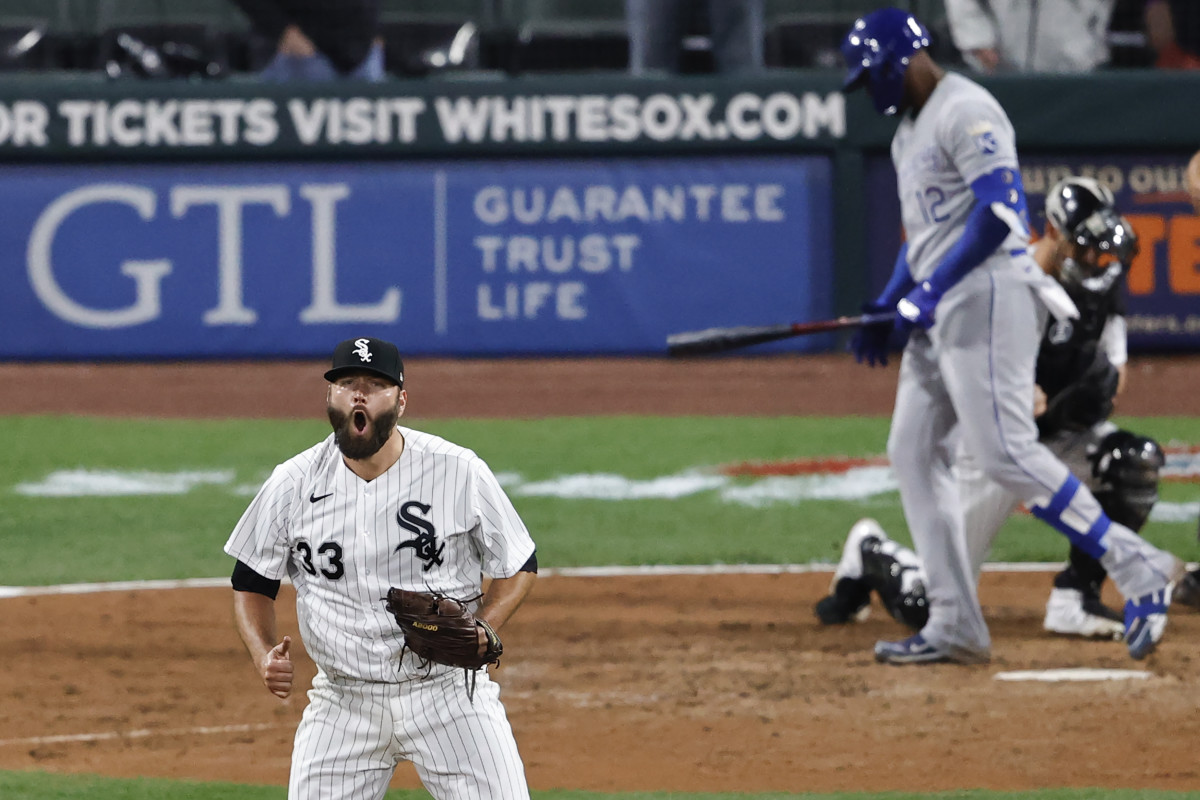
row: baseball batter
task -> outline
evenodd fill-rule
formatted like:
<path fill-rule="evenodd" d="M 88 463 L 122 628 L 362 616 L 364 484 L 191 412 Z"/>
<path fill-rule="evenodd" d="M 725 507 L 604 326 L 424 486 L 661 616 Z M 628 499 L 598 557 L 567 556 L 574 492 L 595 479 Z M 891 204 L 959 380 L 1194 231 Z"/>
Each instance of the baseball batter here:
<path fill-rule="evenodd" d="M 274 602 L 284 575 L 295 585 L 300 634 L 318 669 L 294 743 L 289 799 L 382 798 L 398 761 L 411 760 L 427 790 L 436 798 L 528 798 L 524 768 L 495 683 L 482 671 L 473 686 L 462 670 L 423 661 L 404 648 L 404 636 L 382 601 L 390 587 L 439 592 L 454 598 L 480 598 L 475 614 L 498 631 L 531 590 L 537 571 L 534 541 L 490 470 L 475 453 L 435 436 L 396 425 L 407 403 L 402 362 L 394 344 L 366 336 L 338 343 L 328 373 L 327 407 L 333 433 L 322 442 L 276 467 L 227 540 L 225 551 L 237 561 L 233 574 L 235 622 L 267 689 L 284 699 L 294 685 L 289 636 L 278 635 Z M 481 598 L 481 572 L 493 578 Z M 487 637 L 480 626 L 480 653 L 487 649 Z"/>
<path fill-rule="evenodd" d="M 1122 281 L 1136 252 L 1136 238 L 1128 221 L 1116 212 L 1112 193 L 1088 177 L 1060 180 L 1046 196 L 1046 234 L 1033 249 L 1034 260 L 1066 290 L 1081 313 L 1077 319 L 1050 322 L 1045 329 L 1037 360 L 1034 412 L 1042 442 L 1088 485 L 1110 518 L 1139 532 L 1156 501 L 1159 473 L 1165 458 L 1156 441 L 1119 428 L 1108 420 L 1123 375 L 1127 356 Z M 862 520 L 852 528 L 831 585 L 831 594 L 817 603 L 816 614 L 826 624 L 841 624 L 861 616 L 874 590 L 894 618 L 919 631 L 927 621 L 926 575 L 915 553 L 891 540 L 874 520 Z M 1099 591 L 1106 574 L 1099 561 L 1080 548 L 1072 546 L 1068 566 L 1056 575 L 1046 609 L 1044 628 L 1057 633 L 1087 637 L 1120 638 L 1124 635 L 1123 617 L 1102 604 Z M 976 578 L 996 533 L 1019 504 L 1019 497 L 991 481 L 973 464 L 969 453 L 960 453 L 956 468 L 964 511 L 968 553 Z"/>
<path fill-rule="evenodd" d="M 1048 309 L 1060 320 L 1079 316 L 1063 289 L 1038 268 L 1028 253 L 1028 225 L 1013 128 L 999 104 L 987 91 L 962 75 L 945 73 L 924 50 L 931 40 L 925 26 L 905 11 L 887 7 L 857 20 L 843 43 L 848 88 L 865 86 L 878 112 L 888 115 L 907 112 L 892 141 L 906 241 L 886 289 L 866 311 L 897 310 L 897 324 L 911 333 L 902 362 L 888 446 L 907 523 L 927 573 L 928 621 L 919 633 L 901 641 L 879 641 L 875 659 L 885 663 L 980 662 L 990 659 L 990 639 L 978 600 L 954 465 L 959 437 L 985 476 L 1016 496 L 1081 549 L 1099 559 L 1126 599 L 1125 628 L 1130 656 L 1141 659 L 1153 651 L 1164 632 L 1171 588 L 1182 565 L 1106 515 L 1090 491 L 1041 443 L 1033 420 L 1034 364 Z M 856 356 L 873 364 L 886 357 L 888 329 L 879 325 L 861 329 L 855 341 Z"/>

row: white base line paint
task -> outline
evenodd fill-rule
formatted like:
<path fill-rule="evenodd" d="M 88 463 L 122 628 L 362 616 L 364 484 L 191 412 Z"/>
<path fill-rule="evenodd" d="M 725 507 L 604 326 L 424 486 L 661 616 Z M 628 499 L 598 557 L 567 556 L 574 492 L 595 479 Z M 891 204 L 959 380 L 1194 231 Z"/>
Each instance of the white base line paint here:
<path fill-rule="evenodd" d="M 197 588 L 210 588 L 230 585 L 230 578 L 201 578 L 173 580 L 126 581 L 103 583 L 83 583 L 48 586 L 32 586 L 28 587 L 0 586 L 0 598 L 11 597 L 69 594 L 85 594 L 114 591 L 134 591 Z"/>
<path fill-rule="evenodd" d="M 544 577 L 557 576 L 569 578 L 580 577 L 624 577 L 685 575 L 833 573 L 835 564 L 813 562 L 808 564 L 634 565 L 549 568 L 540 568 L 539 575 Z M 230 587 L 229 577 L 169 580 L 124 581 L 101 583 L 84 583 L 43 586 L 0 586 L 0 598 L 124 591 L 169 590 L 177 589 Z M 1065 562 L 990 562 L 983 565 L 982 572 L 1015 573 L 1038 573 L 1057 572 L 1063 568 Z M 1186 565 L 1189 570 L 1196 569 L 1200 563 L 1191 562 Z"/>
<path fill-rule="evenodd" d="M 544 568 L 539 570 L 540 576 L 583 577 L 621 577 L 687 575 L 832 573 L 835 565 L 827 563 L 808 563 L 810 564 L 652 565 Z M 0 586 L 0 598 L 124 591 L 138 591 L 230 587 L 229 577 L 170 580 L 126 581 L 102 583 L 83 583 L 46 586 Z M 985 572 L 1002 572 L 1035 573 L 1056 572 L 1063 568 L 1063 562 L 1045 563 L 1019 562 L 995 562 L 982 565 Z M 1189 568 L 1195 568 L 1197 564 L 1189 564 Z"/>
<path fill-rule="evenodd" d="M 219 726 L 202 726 L 174 729 L 141 729 L 130 731 L 110 731 L 82 734 L 60 735 L 7 739 L 0 740 L 0 746 L 34 746 L 65 743 L 88 743 L 115 740 L 142 739 L 152 737 L 160 737 L 244 733 L 275 729 L 292 728 L 295 724 L 265 723 Z"/>
<path fill-rule="evenodd" d="M 1153 677 L 1153 673 L 1137 670 L 1080 668 L 1001 672 L 993 676 L 995 680 L 1002 681 L 1067 682 L 1081 682 L 1119 680 L 1139 680 Z"/>

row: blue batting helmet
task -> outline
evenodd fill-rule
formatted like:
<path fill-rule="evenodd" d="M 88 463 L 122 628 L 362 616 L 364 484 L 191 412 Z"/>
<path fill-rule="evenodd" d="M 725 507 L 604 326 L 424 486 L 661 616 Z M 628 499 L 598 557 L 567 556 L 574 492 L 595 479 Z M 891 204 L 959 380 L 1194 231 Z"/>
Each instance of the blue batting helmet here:
<path fill-rule="evenodd" d="M 903 93 L 903 77 L 913 54 L 930 44 L 930 33 L 915 17 L 906 11 L 890 7 L 877 10 L 856 20 L 840 47 L 848 67 L 844 90 L 853 90 L 865 83 L 878 112 L 885 115 L 895 115 L 899 109 Z"/>

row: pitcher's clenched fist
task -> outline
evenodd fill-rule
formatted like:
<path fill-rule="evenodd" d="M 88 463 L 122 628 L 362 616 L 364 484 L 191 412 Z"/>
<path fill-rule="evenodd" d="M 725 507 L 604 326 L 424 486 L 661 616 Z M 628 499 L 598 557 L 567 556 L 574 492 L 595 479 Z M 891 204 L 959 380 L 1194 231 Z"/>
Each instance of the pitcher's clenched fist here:
<path fill-rule="evenodd" d="M 289 653 L 291 638 L 285 635 L 282 642 L 267 652 L 264 656 L 260 667 L 260 671 L 265 685 L 272 693 L 281 698 L 288 698 L 292 687 L 294 674 L 294 668 Z"/>

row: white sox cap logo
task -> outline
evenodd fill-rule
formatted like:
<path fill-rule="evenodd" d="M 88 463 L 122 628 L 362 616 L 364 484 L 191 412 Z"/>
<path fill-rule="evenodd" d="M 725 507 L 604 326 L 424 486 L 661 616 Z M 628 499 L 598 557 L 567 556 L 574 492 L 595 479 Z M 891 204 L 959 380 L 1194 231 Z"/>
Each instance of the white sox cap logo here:
<path fill-rule="evenodd" d="M 335 347 L 330 368 L 325 374 L 326 380 L 334 381 L 344 374 L 354 372 L 371 372 L 385 377 L 402 388 L 404 381 L 403 364 L 395 344 L 372 337 L 359 337 L 344 340 Z"/>

